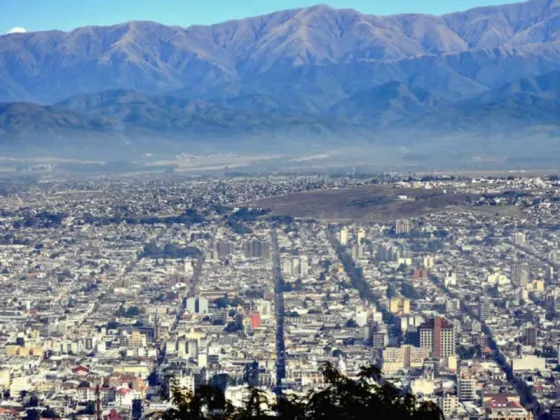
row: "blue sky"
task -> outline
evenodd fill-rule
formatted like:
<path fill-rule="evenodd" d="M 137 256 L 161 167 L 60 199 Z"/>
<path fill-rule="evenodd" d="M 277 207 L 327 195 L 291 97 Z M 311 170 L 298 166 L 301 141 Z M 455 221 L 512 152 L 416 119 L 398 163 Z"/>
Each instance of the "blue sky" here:
<path fill-rule="evenodd" d="M 131 20 L 149 20 L 171 25 L 188 26 L 194 24 L 208 24 L 267 13 L 278 10 L 309 6 L 320 3 L 327 3 L 336 8 L 353 8 L 365 13 L 378 14 L 382 15 L 407 12 L 439 14 L 492 4 L 505 3 L 509 0 L 334 0 L 328 1 L 314 0 L 0 0 L 0 34 L 5 33 L 16 27 L 24 28 L 29 31 L 55 29 L 70 30 L 77 27 L 89 25 L 108 25 Z"/>

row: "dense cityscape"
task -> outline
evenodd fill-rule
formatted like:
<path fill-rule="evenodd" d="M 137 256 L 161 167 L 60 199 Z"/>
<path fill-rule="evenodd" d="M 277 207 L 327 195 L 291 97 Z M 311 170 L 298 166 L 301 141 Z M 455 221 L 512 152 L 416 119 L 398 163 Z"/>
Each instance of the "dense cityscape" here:
<path fill-rule="evenodd" d="M 171 382 L 193 391 L 203 384 L 220 385 L 233 405 L 241 405 L 252 386 L 263 390 L 271 403 L 281 394 L 303 395 L 324 385 L 320 368 L 329 361 L 344 375 L 356 378 L 363 366 L 377 365 L 387 381 L 425 401 L 435 402 L 448 419 L 511 419 L 560 418 L 560 406 L 555 405 L 560 374 L 559 352 L 560 292 L 557 270 L 560 264 L 560 198 L 558 177 L 400 177 L 396 175 L 331 177 L 320 175 L 144 180 L 105 180 L 64 183 L 3 184 L 1 192 L 0 247 L 0 291 L 5 298 L 0 304 L 0 418 L 138 418 L 168 409 Z M 414 201 L 411 191 L 468 195 L 467 204 L 430 208 L 420 215 L 390 219 L 331 220 L 282 214 L 255 205 L 269 198 L 346 191 L 371 186 L 390 188 L 403 203 Z"/>

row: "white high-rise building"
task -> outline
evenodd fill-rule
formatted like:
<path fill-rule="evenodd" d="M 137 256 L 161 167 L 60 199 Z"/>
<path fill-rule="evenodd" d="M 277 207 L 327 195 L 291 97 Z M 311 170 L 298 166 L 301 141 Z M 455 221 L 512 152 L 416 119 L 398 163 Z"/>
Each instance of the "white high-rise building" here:
<path fill-rule="evenodd" d="M 423 258 L 423 264 L 424 268 L 428 269 L 432 269 L 434 267 L 435 261 L 434 257 L 432 255 L 428 255 Z"/>
<path fill-rule="evenodd" d="M 411 226 L 410 225 L 410 221 L 406 219 L 400 219 L 396 221 L 395 226 L 395 233 L 398 234 L 406 234 L 410 233 Z"/>
<path fill-rule="evenodd" d="M 457 382 L 457 395 L 459 400 L 463 402 L 470 401 L 475 401 L 477 398 L 477 383 L 476 379 L 470 378 L 459 378 Z"/>
<path fill-rule="evenodd" d="M 458 400 L 456 396 L 448 394 L 438 399 L 438 406 L 442 411 L 445 418 L 451 418 L 451 416 L 457 412 L 458 404 Z"/>
<path fill-rule="evenodd" d="M 444 358 L 456 354 L 456 331 L 451 322 L 441 317 L 435 317 L 419 326 L 418 330 L 420 342 L 420 347 L 430 349 L 433 355 L 438 358 Z"/>
<path fill-rule="evenodd" d="M 302 256 L 304 257 L 299 257 L 299 273 L 301 276 L 305 276 L 307 275 L 309 271 L 309 267 L 308 258 L 307 256 Z"/>
<path fill-rule="evenodd" d="M 365 239 L 366 235 L 366 233 L 365 229 L 361 228 L 358 231 L 357 236 L 357 240 L 358 244 L 361 244 L 362 240 Z"/>
<path fill-rule="evenodd" d="M 511 281 L 514 286 L 519 287 L 525 287 L 529 283 L 530 279 L 530 266 L 526 263 L 517 263 L 512 265 L 511 270 L 512 275 L 511 276 Z"/>
<path fill-rule="evenodd" d="M 520 232 L 514 232 L 512 236 L 512 240 L 515 244 L 520 245 L 522 246 L 526 244 L 526 236 L 524 233 Z"/>
<path fill-rule="evenodd" d="M 186 312 L 192 313 L 205 314 L 209 312 L 208 305 L 208 300 L 202 296 L 200 297 L 188 297 L 186 305 Z"/>
<path fill-rule="evenodd" d="M 346 227 L 342 227 L 339 233 L 339 238 L 340 242 L 342 245 L 346 245 L 348 243 L 349 237 L 348 230 Z"/>
<path fill-rule="evenodd" d="M 445 287 L 446 286 L 456 286 L 457 284 L 457 275 L 453 271 L 449 271 L 446 276 L 444 280 Z"/>

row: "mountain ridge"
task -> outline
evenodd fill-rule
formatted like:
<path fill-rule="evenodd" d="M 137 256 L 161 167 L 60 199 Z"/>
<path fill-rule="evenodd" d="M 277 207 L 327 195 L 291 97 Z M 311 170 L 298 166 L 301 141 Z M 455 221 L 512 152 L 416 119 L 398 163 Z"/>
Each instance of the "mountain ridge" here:
<path fill-rule="evenodd" d="M 295 151 L 307 148 L 347 148 L 360 143 L 366 149 L 380 147 L 397 151 L 415 148 L 429 154 L 442 151 L 482 152 L 492 144 L 492 153 L 500 153 L 510 146 L 518 152 L 557 148 L 560 87 L 560 0 L 532 0 L 521 3 L 487 7 L 438 16 L 410 14 L 387 16 L 364 15 L 354 10 L 321 6 L 283 11 L 206 26 L 167 26 L 151 22 L 131 22 L 105 27 L 86 27 L 67 32 L 56 31 L 0 36 L 0 103 L 0 148 L 24 151 L 35 146 L 76 150 L 85 142 L 89 151 L 137 149 L 138 153 L 199 147 L 208 150 L 255 150 L 261 148 Z M 530 138 L 536 147 L 527 146 Z"/>
<path fill-rule="evenodd" d="M 313 106 L 320 106 L 334 90 L 336 99 L 346 98 L 357 92 L 394 80 L 428 89 L 432 78 L 440 78 L 439 94 L 452 99 L 469 96 L 471 89 L 477 93 L 496 87 L 504 81 L 560 69 L 560 34 L 553 29 L 560 18 L 559 1 L 531 0 L 527 2 L 481 8 L 439 16 L 412 14 L 381 16 L 362 14 L 352 9 L 336 9 L 325 5 L 276 12 L 261 16 L 230 21 L 208 26 L 196 25 L 185 28 L 148 22 L 131 22 L 104 27 L 100 26 L 78 28 L 70 32 L 54 31 L 4 35 L 0 39 L 0 101 L 24 100 L 49 104 L 80 93 L 92 93 L 109 89 L 132 89 L 155 95 L 182 90 L 182 96 L 201 99 L 248 94 L 269 94 L 306 84 L 317 88 L 310 100 Z M 505 69 L 516 70 L 511 76 Z"/>
<path fill-rule="evenodd" d="M 317 145 L 354 144 L 358 143 L 396 146 L 429 134 L 441 139 L 467 135 L 479 139 L 485 136 L 514 136 L 537 131 L 546 136 L 557 133 L 560 127 L 560 71 L 531 78 L 525 78 L 473 98 L 450 102 L 431 92 L 395 81 L 366 90 L 339 102 L 325 112 L 305 113 L 295 108 L 289 111 L 284 104 L 265 96 L 244 96 L 223 101 L 194 100 L 164 95 L 152 95 L 128 90 L 113 90 L 89 95 L 85 94 L 74 96 L 56 104 L 47 106 L 25 103 L 0 104 L 0 143 L 21 141 L 22 145 L 35 143 L 34 137 L 52 136 L 58 140 L 75 137 L 77 133 L 97 134 L 105 138 L 121 138 L 134 143 L 136 138 L 149 139 L 160 138 L 179 149 L 184 142 L 192 145 L 205 143 L 233 150 L 240 139 L 251 140 L 254 147 L 259 147 L 266 143 L 270 146 L 283 147 L 282 140 L 292 144 L 302 138 L 314 138 Z M 79 140 L 74 139 L 70 146 L 80 148 Z M 519 86 L 533 89 L 521 92 Z M 425 140 L 425 147 L 429 146 L 431 140 Z M 274 145 L 273 139 L 278 139 L 280 144 Z M 156 142 L 149 147 L 158 147 Z"/>

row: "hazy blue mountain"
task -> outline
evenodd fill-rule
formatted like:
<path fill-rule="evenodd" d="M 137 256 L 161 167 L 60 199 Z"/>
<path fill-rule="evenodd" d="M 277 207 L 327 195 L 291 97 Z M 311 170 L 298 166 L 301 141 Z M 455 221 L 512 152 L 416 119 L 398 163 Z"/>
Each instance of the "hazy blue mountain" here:
<path fill-rule="evenodd" d="M 266 97 L 240 97 L 218 103 L 208 101 L 184 99 L 165 95 L 152 95 L 128 90 L 113 90 L 99 93 L 77 95 L 51 106 L 26 103 L 0 103 L 0 151 L 18 154 L 30 152 L 41 155 L 88 156 L 92 154 L 100 158 L 113 158 L 116 153 L 130 157 L 139 156 L 146 153 L 165 154 L 193 151 L 211 152 L 236 151 L 269 152 L 310 150 L 316 147 L 338 147 L 341 140 L 347 136 L 355 144 L 371 135 L 368 128 L 345 121 L 332 121 L 327 116 L 306 114 L 297 111 L 290 113 L 288 108 Z"/>
<path fill-rule="evenodd" d="M 415 147 L 427 154 L 446 149 L 459 154 L 476 150 L 500 153 L 507 149 L 522 153 L 558 149 L 560 128 L 560 0 L 533 0 L 522 3 L 477 9 L 443 16 L 413 15 L 373 16 L 321 6 L 279 12 L 210 26 L 170 27 L 151 22 L 131 22 L 109 27 L 84 27 L 68 33 L 54 31 L 0 36 L 0 102 L 0 147 L 0 151 L 79 154 L 117 154 L 171 153 L 193 150 L 282 150 L 291 152 L 354 147 L 358 144 L 400 150 Z"/>
<path fill-rule="evenodd" d="M 223 99 L 257 95 L 307 111 L 324 110 L 357 93 L 391 81 L 396 81 L 427 90 L 449 100 L 470 97 L 519 78 L 560 70 L 560 0 L 532 0 L 524 3 L 482 8 L 441 16 L 417 15 L 373 16 L 346 9 L 339 10 L 326 6 L 284 11 L 210 26 L 171 27 L 151 22 L 130 22 L 108 27 L 83 27 L 68 33 L 54 31 L 0 36 L 0 101 L 23 101 L 54 103 L 74 95 L 116 89 L 132 90 L 153 94 L 167 94 L 195 99 Z"/>
<path fill-rule="evenodd" d="M 356 94 L 338 103 L 331 108 L 328 113 L 340 120 L 344 120 L 362 124 L 384 126 L 394 121 L 405 119 L 412 116 L 425 113 L 431 110 L 438 109 L 444 102 L 439 96 L 427 91 L 398 82 L 390 82 Z"/>
<path fill-rule="evenodd" d="M 161 150 L 162 141 L 170 151 L 188 146 L 219 150 L 235 150 L 249 143 L 254 151 L 263 147 L 273 150 L 302 150 L 312 143 L 319 147 L 344 147 L 359 144 L 375 144 L 390 147 L 416 142 L 429 149 L 443 141 L 446 148 L 485 146 L 485 138 L 501 139 L 501 145 L 518 137 L 538 135 L 552 138 L 558 135 L 560 126 L 560 71 L 530 78 L 524 78 L 469 99 L 451 102 L 431 92 L 396 81 L 368 89 L 341 100 L 326 110 L 304 111 L 264 95 L 246 95 L 228 99 L 206 100 L 179 98 L 168 95 L 151 95 L 135 91 L 117 90 L 73 96 L 52 106 L 44 106 L 26 103 L 0 104 L 0 144 L 15 144 L 20 140 L 22 149 L 39 144 L 48 145 L 49 138 L 69 149 L 81 150 L 84 136 L 96 144 L 95 136 L 102 139 L 109 154 L 116 143 L 125 143 L 143 151 Z"/>
<path fill-rule="evenodd" d="M 411 118 L 399 120 L 400 126 L 406 126 L 416 130 L 444 133 L 468 132 L 473 133 L 508 133 L 519 134 L 524 131 L 533 132 L 538 131 L 542 133 L 556 133 L 560 127 L 560 71 L 529 78 L 523 78 L 493 90 L 486 92 L 475 98 L 444 105 L 437 110 L 431 110 L 426 107 L 424 113 L 419 113 Z"/>

